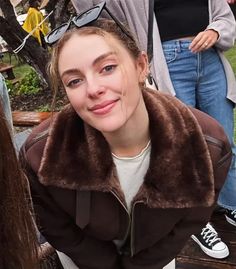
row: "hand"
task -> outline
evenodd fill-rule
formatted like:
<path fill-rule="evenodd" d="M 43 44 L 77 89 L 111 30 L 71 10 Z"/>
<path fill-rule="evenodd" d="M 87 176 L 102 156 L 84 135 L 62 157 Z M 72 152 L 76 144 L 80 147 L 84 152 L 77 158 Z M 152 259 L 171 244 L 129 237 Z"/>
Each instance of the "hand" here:
<path fill-rule="evenodd" d="M 226 1 L 230 4 L 232 4 L 236 3 L 236 0 L 228 0 Z"/>
<path fill-rule="evenodd" d="M 193 53 L 201 52 L 202 51 L 208 49 L 213 46 L 216 42 L 219 36 L 218 32 L 215 31 L 211 29 L 210 29 L 199 33 L 198 34 L 193 40 L 190 45 L 189 48 Z"/>

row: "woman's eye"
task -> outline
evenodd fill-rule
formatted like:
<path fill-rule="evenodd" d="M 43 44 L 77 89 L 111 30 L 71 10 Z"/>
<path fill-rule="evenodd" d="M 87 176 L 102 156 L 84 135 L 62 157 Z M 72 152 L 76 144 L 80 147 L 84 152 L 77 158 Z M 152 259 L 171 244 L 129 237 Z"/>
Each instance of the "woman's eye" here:
<path fill-rule="evenodd" d="M 108 73 L 106 72 L 112 72 L 116 67 L 116 65 L 109 65 L 105 66 L 102 70 L 102 72 Z"/>
<path fill-rule="evenodd" d="M 66 86 L 69 87 L 74 87 L 82 83 L 82 79 L 77 78 L 79 79 L 74 79 L 66 83 Z"/>

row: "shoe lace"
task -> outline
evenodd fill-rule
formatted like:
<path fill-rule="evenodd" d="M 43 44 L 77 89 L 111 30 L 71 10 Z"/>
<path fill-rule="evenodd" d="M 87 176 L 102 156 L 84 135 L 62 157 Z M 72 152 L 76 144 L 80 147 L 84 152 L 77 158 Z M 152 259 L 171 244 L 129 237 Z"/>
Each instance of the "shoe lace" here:
<path fill-rule="evenodd" d="M 221 241 L 221 238 L 218 237 L 218 234 L 214 228 L 208 223 L 204 229 L 203 227 L 201 234 L 203 237 L 203 238 L 206 242 L 210 246 L 214 243 L 218 241 L 218 242 Z"/>
<path fill-rule="evenodd" d="M 236 210 L 232 210 L 231 213 L 235 218 L 236 216 Z"/>

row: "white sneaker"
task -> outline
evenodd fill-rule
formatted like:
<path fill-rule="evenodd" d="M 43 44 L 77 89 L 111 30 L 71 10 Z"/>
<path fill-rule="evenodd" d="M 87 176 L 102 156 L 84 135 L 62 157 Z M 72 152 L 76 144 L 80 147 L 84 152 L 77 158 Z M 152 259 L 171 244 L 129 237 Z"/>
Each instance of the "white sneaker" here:
<path fill-rule="evenodd" d="M 200 234 L 196 235 L 192 235 L 191 237 L 200 247 L 207 255 L 214 258 L 221 259 L 226 258 L 229 254 L 229 250 L 226 244 L 218 237 L 218 233 L 216 231 L 209 222 L 202 230 Z"/>
<path fill-rule="evenodd" d="M 232 225 L 236 226 L 236 210 L 232 210 L 226 209 L 225 213 L 225 217 L 228 223 L 230 223 Z"/>

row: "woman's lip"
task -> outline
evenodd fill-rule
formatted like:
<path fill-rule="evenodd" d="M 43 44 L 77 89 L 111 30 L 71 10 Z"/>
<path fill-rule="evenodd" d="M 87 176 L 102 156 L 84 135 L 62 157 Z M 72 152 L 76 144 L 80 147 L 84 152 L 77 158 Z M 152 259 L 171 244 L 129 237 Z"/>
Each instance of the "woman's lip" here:
<path fill-rule="evenodd" d="M 95 105 L 88 109 L 92 111 L 106 107 L 106 106 L 111 104 L 112 103 L 116 102 L 116 100 L 109 100 L 105 101 L 99 104 Z"/>
<path fill-rule="evenodd" d="M 103 115 L 109 112 L 110 112 L 110 111 L 114 106 L 116 104 L 117 100 L 108 100 L 110 101 L 105 101 L 99 104 L 94 106 L 89 109 L 91 111 L 95 114 L 99 115 Z"/>

